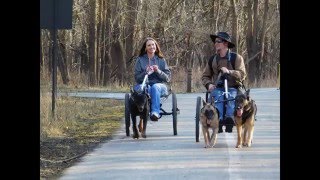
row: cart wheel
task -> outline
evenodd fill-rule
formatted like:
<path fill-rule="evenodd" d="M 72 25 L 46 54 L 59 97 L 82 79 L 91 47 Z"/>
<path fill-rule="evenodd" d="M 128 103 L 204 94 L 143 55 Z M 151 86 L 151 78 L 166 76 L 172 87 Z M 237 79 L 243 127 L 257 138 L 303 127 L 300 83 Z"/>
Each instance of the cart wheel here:
<path fill-rule="evenodd" d="M 130 128 L 129 130 L 130 126 L 130 101 L 129 103 L 130 96 L 127 92 L 125 95 L 125 124 L 126 132 L 126 136 L 130 136 Z"/>
<path fill-rule="evenodd" d="M 172 93 L 172 108 L 173 124 L 173 131 L 174 135 L 177 135 L 177 103 L 176 94 L 174 93 Z"/>
<path fill-rule="evenodd" d="M 196 117 L 195 121 L 196 127 L 195 125 L 196 130 L 195 128 L 196 132 L 196 142 L 199 142 L 199 126 L 200 116 L 201 102 L 202 98 L 201 97 L 197 97 L 196 110 Z"/>

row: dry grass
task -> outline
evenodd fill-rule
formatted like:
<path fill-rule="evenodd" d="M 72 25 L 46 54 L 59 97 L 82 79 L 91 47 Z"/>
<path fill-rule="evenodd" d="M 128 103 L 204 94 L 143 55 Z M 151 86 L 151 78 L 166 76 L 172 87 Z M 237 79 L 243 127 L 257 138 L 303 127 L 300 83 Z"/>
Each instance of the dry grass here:
<path fill-rule="evenodd" d="M 50 93 L 45 93 L 45 90 L 40 93 L 40 121 L 41 125 L 40 136 L 40 175 L 41 179 L 49 179 L 58 177 L 65 168 L 69 167 L 79 160 L 81 156 L 97 147 L 100 143 L 110 138 L 115 131 L 120 128 L 124 110 L 124 105 L 123 101 L 107 99 L 95 99 L 66 97 L 59 97 L 56 102 L 56 115 L 55 119 L 52 118 L 51 109 L 51 98 Z M 80 157 L 70 160 L 68 159 L 79 156 Z"/>

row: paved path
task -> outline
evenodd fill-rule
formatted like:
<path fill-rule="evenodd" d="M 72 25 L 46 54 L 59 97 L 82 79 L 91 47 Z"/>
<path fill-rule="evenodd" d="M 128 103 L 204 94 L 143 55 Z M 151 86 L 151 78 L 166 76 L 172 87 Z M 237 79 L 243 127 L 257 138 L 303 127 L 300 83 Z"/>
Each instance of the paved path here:
<path fill-rule="evenodd" d="M 200 130 L 200 142 L 195 142 L 195 119 L 196 99 L 198 96 L 205 97 L 205 93 L 183 94 L 177 94 L 178 107 L 180 110 L 177 127 L 178 133 L 177 137 L 173 135 L 172 116 L 164 116 L 157 122 L 148 121 L 147 134 L 147 138 L 135 140 L 130 137 L 125 137 L 125 129 L 124 125 L 117 133 L 113 139 L 105 143 L 94 151 L 83 157 L 81 162 L 72 167 L 68 168 L 60 179 L 66 180 L 69 179 L 118 179 L 122 180 L 131 179 L 154 179 L 158 180 L 167 179 L 215 179 L 224 180 L 229 179 L 234 180 L 269 179 L 271 180 L 280 179 L 280 91 L 273 88 L 266 88 L 262 89 L 251 89 L 251 96 L 256 101 L 258 108 L 252 147 L 248 148 L 236 149 L 236 127 L 233 128 L 233 133 L 222 133 L 218 134 L 217 145 L 213 148 L 207 149 L 203 147 L 204 145 L 202 132 Z M 165 110 L 171 110 L 171 96 L 163 105 Z M 117 94 L 123 97 L 125 94 Z"/>

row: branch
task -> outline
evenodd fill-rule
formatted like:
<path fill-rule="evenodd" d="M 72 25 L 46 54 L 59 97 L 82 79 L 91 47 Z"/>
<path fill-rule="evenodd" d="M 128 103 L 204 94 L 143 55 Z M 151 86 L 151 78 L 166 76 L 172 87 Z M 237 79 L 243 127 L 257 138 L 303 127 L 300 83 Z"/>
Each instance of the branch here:
<path fill-rule="evenodd" d="M 250 62 L 251 61 L 257 57 L 261 52 L 260 50 L 258 53 L 257 53 L 253 56 L 247 60 L 245 64 L 249 64 Z"/>
<path fill-rule="evenodd" d="M 44 159 L 40 157 L 40 160 L 43 161 L 49 162 L 52 163 L 60 163 L 64 162 L 65 163 L 69 161 L 80 157 L 87 153 L 87 151 L 84 152 L 78 155 L 67 159 L 55 161 L 54 160 L 50 160 Z"/>

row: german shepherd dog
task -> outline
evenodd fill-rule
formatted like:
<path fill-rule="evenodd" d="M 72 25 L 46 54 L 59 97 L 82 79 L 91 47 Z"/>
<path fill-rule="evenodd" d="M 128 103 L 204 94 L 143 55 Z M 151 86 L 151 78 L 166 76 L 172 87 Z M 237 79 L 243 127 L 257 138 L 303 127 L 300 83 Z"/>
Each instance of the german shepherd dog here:
<path fill-rule="evenodd" d="M 237 141 L 236 148 L 240 148 L 243 146 L 251 147 L 252 141 L 254 129 L 255 116 L 257 111 L 257 107 L 254 100 L 253 101 L 249 95 L 250 91 L 250 89 L 249 89 L 243 94 L 244 93 L 239 93 L 235 98 L 235 104 L 234 117 L 237 130 L 237 137 L 238 135 Z"/>
<path fill-rule="evenodd" d="M 204 136 L 205 144 L 204 148 L 209 148 L 214 147 L 216 143 L 219 126 L 219 116 L 218 111 L 214 104 L 214 102 L 212 99 L 211 103 L 206 103 L 202 98 L 203 103 L 203 107 L 200 112 L 200 119 L 202 126 L 202 131 Z M 212 134 L 210 138 L 210 136 L 209 129 L 212 129 Z"/>
<path fill-rule="evenodd" d="M 134 140 L 136 137 L 138 140 L 139 136 L 139 135 L 136 123 L 136 116 L 140 116 L 139 128 L 139 132 L 140 132 L 142 137 L 145 138 L 146 138 L 146 132 L 147 122 L 149 115 L 149 110 L 150 96 L 147 92 L 146 88 L 140 92 L 141 91 L 137 91 L 132 88 L 131 89 L 131 97 L 129 101 L 130 106 L 130 110 L 132 122 L 133 136 Z"/>

